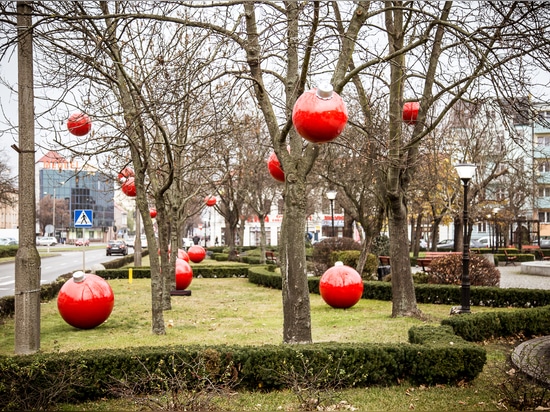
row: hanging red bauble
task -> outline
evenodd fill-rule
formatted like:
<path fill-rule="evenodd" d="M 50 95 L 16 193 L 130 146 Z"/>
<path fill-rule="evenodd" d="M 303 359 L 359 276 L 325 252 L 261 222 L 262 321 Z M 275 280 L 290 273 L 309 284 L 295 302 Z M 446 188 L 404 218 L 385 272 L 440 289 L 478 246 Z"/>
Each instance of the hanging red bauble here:
<path fill-rule="evenodd" d="M 177 259 L 182 259 L 186 261 L 187 262 L 189 262 L 189 257 L 186 251 L 182 249 L 178 249 Z"/>
<path fill-rule="evenodd" d="M 198 245 L 192 245 L 187 251 L 187 253 L 191 262 L 198 263 L 200 263 L 206 256 L 206 252 L 204 248 L 202 246 Z"/>
<path fill-rule="evenodd" d="M 347 108 L 341 97 L 335 92 L 330 84 L 326 84 L 306 92 L 299 97 L 294 105 L 292 117 L 293 123 L 296 130 L 303 138 L 313 143 L 325 143 L 333 140 L 340 135 L 346 125 L 348 118 Z"/>
<path fill-rule="evenodd" d="M 57 305 L 60 314 L 67 323 L 74 327 L 82 329 L 91 329 L 103 323 L 111 314 L 114 304 L 114 294 L 109 284 L 102 278 L 94 274 L 86 274 L 81 271 L 76 271 L 71 279 L 67 280 L 58 293 Z"/>
<path fill-rule="evenodd" d="M 404 104 L 403 111 L 403 121 L 408 124 L 412 125 L 416 124 L 417 119 L 419 110 L 419 102 L 415 101 L 413 102 L 408 102 Z"/>
<path fill-rule="evenodd" d="M 122 185 L 121 189 L 123 193 L 130 197 L 135 197 L 136 195 L 136 188 L 135 184 L 134 177 L 129 177 Z"/>
<path fill-rule="evenodd" d="M 178 258 L 176 259 L 175 272 L 176 286 L 176 290 L 184 290 L 191 284 L 193 276 L 192 268 L 187 261 Z"/>
<path fill-rule="evenodd" d="M 67 121 L 67 125 L 68 131 L 72 134 L 76 136 L 83 136 L 89 133 L 91 129 L 91 121 L 88 115 L 81 113 L 74 113 L 69 117 Z"/>
<path fill-rule="evenodd" d="M 151 208 L 149 209 L 150 217 L 154 219 L 155 217 L 156 219 L 157 214 L 157 210 L 155 208 Z"/>
<path fill-rule="evenodd" d="M 342 264 L 342 262 L 336 262 L 335 266 L 328 269 L 321 277 L 319 285 L 320 294 L 325 302 L 332 307 L 337 308 L 349 308 L 356 304 L 361 298 L 363 291 L 363 281 L 357 271 L 350 267 Z"/>
<path fill-rule="evenodd" d="M 118 177 L 118 179 L 120 183 L 124 183 L 129 177 L 133 177 L 136 175 L 135 174 L 132 168 L 127 167 L 125 168 L 119 172 Z"/>
<path fill-rule="evenodd" d="M 278 181 L 283 182 L 285 181 L 285 176 L 284 172 L 281 167 L 281 165 L 277 157 L 275 152 L 272 152 L 269 157 L 267 163 L 268 170 L 271 175 L 274 179 Z"/>
<path fill-rule="evenodd" d="M 210 207 L 214 206 L 215 205 L 217 201 L 215 197 L 213 196 L 207 196 L 205 199 L 205 204 Z"/>

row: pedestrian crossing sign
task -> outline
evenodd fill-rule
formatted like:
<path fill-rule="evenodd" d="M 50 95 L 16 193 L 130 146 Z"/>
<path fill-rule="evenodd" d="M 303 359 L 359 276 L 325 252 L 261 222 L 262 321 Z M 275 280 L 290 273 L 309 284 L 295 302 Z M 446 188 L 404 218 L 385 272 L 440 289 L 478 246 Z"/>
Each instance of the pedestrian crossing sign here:
<path fill-rule="evenodd" d="M 91 210 L 75 210 L 74 213 L 74 227 L 77 228 L 89 228 L 93 226 L 93 211 Z"/>

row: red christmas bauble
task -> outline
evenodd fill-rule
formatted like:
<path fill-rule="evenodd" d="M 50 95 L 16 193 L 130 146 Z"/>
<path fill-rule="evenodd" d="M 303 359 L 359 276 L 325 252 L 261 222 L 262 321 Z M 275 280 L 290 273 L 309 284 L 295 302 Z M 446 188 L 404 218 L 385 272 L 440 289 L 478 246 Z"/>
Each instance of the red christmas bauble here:
<path fill-rule="evenodd" d="M 129 177 L 122 185 L 121 189 L 123 193 L 130 197 L 135 197 L 136 195 L 136 188 L 135 184 L 134 177 Z"/>
<path fill-rule="evenodd" d="M 335 266 L 328 269 L 321 277 L 319 285 L 320 294 L 325 302 L 332 307 L 337 308 L 349 308 L 356 304 L 361 298 L 363 291 L 363 281 L 357 271 L 350 267 L 342 264 L 342 262 L 336 262 Z"/>
<path fill-rule="evenodd" d="M 176 286 L 176 290 L 184 290 L 191 284 L 193 276 L 193 272 L 191 267 L 188 262 L 183 259 L 176 259 L 175 272 Z"/>
<path fill-rule="evenodd" d="M 114 304 L 114 294 L 109 284 L 102 278 L 94 274 L 85 274 L 81 271 L 76 271 L 71 279 L 67 280 L 60 290 L 57 299 L 57 304 L 59 312 L 63 319 L 69 324 L 74 327 L 82 329 L 91 329 L 101 324 L 108 319 L 112 311 Z"/>
<path fill-rule="evenodd" d="M 118 179 L 120 183 L 124 183 L 129 177 L 133 177 L 136 175 L 135 174 L 132 168 L 126 167 L 118 173 Z"/>
<path fill-rule="evenodd" d="M 403 111 L 403 121 L 408 124 L 412 125 L 416 124 L 417 119 L 419 110 L 419 102 L 415 101 L 416 102 L 408 102 L 404 104 Z"/>
<path fill-rule="evenodd" d="M 189 257 L 186 251 L 182 249 L 178 249 L 177 259 L 182 259 L 186 261 L 187 262 L 189 262 Z"/>
<path fill-rule="evenodd" d="M 72 134 L 76 136 L 83 136 L 89 133 L 91 129 L 91 121 L 88 115 L 81 113 L 74 113 L 69 117 L 67 121 L 67 125 L 68 131 Z"/>
<path fill-rule="evenodd" d="M 324 143 L 332 141 L 340 135 L 346 125 L 348 118 L 347 108 L 341 97 L 337 93 L 333 92 L 332 86 L 327 84 L 303 93 L 297 100 L 294 106 L 293 111 L 292 118 L 294 126 L 298 133 L 305 139 L 313 143 Z"/>
<path fill-rule="evenodd" d="M 150 217 L 154 219 L 155 217 L 156 219 L 157 214 L 157 210 L 155 208 L 151 208 L 149 209 L 150 215 Z"/>
<path fill-rule="evenodd" d="M 202 246 L 198 245 L 192 245 L 187 251 L 190 261 L 196 263 L 200 263 L 206 256 L 206 252 L 204 248 Z"/>
<path fill-rule="evenodd" d="M 217 201 L 215 197 L 213 196 L 207 196 L 205 199 L 205 204 L 210 207 L 214 206 L 215 205 Z"/>
<path fill-rule="evenodd" d="M 278 181 L 283 182 L 285 181 L 285 176 L 284 172 L 281 167 L 281 165 L 277 157 L 275 152 L 272 152 L 269 157 L 267 163 L 268 170 L 271 175 L 274 179 Z"/>

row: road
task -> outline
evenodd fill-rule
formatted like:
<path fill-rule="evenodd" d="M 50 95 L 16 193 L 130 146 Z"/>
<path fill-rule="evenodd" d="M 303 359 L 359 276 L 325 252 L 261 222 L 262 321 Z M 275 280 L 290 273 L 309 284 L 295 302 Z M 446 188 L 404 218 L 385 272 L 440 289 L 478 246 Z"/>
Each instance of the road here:
<path fill-rule="evenodd" d="M 73 272 L 77 270 L 82 270 L 84 265 L 87 271 L 95 264 L 101 263 L 120 258 L 120 255 L 106 256 L 105 249 L 99 249 L 79 248 L 72 251 L 64 251 L 57 253 L 54 246 L 49 251 L 55 255 L 47 257 L 43 257 L 41 263 L 41 284 L 45 284 L 51 282 L 61 275 Z M 0 264 L 0 297 L 5 296 L 14 295 L 15 275 L 15 261 Z M 41 252 L 46 251 L 46 248 L 38 248 Z"/>

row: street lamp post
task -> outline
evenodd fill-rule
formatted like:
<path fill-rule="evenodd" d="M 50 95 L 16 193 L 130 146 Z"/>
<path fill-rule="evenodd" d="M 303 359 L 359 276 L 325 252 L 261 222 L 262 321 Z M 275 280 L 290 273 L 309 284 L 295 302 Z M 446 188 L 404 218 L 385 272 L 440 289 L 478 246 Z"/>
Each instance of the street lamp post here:
<path fill-rule="evenodd" d="M 475 173 L 476 165 L 464 163 L 455 165 L 459 177 L 463 183 L 464 192 L 463 211 L 463 250 L 462 267 L 461 294 L 461 306 L 458 313 L 470 313 L 470 289 L 469 266 L 469 249 L 468 224 L 468 186 L 469 182 L 473 177 Z"/>
<path fill-rule="evenodd" d="M 334 216 L 334 201 L 336 197 L 337 193 L 335 190 L 331 190 L 326 193 L 327 198 L 330 200 L 331 210 L 332 233 L 332 237 L 335 237 L 335 233 Z"/>
<path fill-rule="evenodd" d="M 495 208 L 491 211 L 493 212 L 494 220 L 494 228 L 495 248 L 495 253 L 497 253 L 498 255 L 499 239 L 500 241 L 499 237 L 498 222 L 497 220 L 498 216 L 499 208 Z"/>

